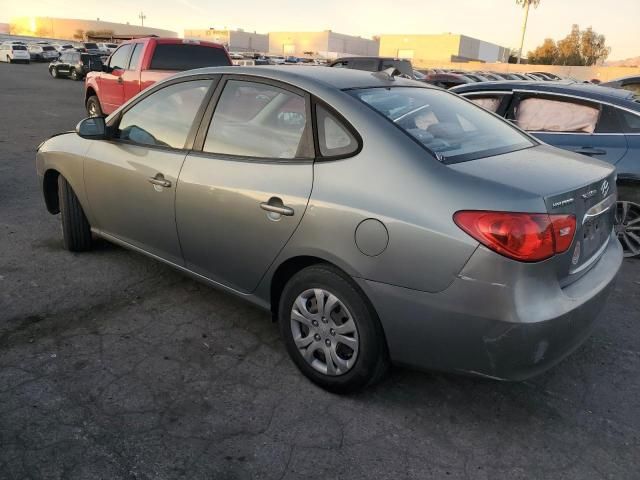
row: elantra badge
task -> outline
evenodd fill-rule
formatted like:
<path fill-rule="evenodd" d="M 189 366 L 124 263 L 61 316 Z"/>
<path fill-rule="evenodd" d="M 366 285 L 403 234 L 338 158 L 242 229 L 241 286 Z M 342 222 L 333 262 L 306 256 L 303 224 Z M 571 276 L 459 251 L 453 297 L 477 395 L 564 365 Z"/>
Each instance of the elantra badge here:
<path fill-rule="evenodd" d="M 604 180 L 602 184 L 600 189 L 603 196 L 604 197 L 608 194 L 609 190 L 609 184 L 607 180 Z"/>

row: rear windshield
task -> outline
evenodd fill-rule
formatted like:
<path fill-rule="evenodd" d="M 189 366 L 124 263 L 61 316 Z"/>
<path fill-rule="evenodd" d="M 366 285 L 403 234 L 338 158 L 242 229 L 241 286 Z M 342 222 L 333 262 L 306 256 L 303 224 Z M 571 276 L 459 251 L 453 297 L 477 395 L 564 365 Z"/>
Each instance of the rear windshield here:
<path fill-rule="evenodd" d="M 467 101 L 463 100 L 448 92 L 429 88 L 403 87 L 383 88 L 357 89 L 348 92 L 387 118 L 431 152 L 440 160 L 446 163 L 453 163 L 506 153 L 530 147 L 535 145 L 528 137 L 506 122 Z"/>
<path fill-rule="evenodd" d="M 41 48 L 44 50 L 42 51 L 52 51 L 56 49 L 52 46 L 45 46 Z"/>
<path fill-rule="evenodd" d="M 95 43 L 85 43 L 84 46 L 85 48 L 90 49 L 98 49 L 98 45 Z"/>
<path fill-rule="evenodd" d="M 186 44 L 158 44 L 155 49 L 153 57 L 151 62 L 150 69 L 155 70 L 186 70 L 205 67 L 216 66 L 227 66 L 231 65 L 230 61 L 222 48 L 212 47 L 202 45 Z"/>
<path fill-rule="evenodd" d="M 26 50 L 28 49 L 24 46 L 18 45 L 13 45 L 12 48 L 12 50 Z"/>

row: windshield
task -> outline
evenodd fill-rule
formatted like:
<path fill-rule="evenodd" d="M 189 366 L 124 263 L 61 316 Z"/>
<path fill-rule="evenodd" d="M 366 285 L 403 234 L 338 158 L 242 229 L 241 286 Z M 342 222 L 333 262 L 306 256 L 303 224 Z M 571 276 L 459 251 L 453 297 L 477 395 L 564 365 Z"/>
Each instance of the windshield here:
<path fill-rule="evenodd" d="M 430 151 L 440 160 L 446 163 L 455 163 L 510 152 L 535 145 L 527 136 L 506 122 L 467 101 L 463 100 L 448 92 L 429 88 L 402 87 L 357 89 L 348 92 L 386 117 Z"/>
<path fill-rule="evenodd" d="M 96 43 L 86 43 L 84 44 L 85 48 L 90 49 L 98 49 L 98 47 Z"/>
<path fill-rule="evenodd" d="M 45 46 L 41 48 L 45 51 L 53 51 L 56 49 L 52 46 Z"/>

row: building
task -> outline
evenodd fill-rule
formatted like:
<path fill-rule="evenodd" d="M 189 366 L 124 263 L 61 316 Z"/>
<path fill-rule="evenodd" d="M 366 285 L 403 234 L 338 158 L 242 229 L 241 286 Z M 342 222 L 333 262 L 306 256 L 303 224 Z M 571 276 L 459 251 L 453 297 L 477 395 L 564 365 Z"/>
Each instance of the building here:
<path fill-rule="evenodd" d="M 268 34 L 261 34 L 254 32 L 247 32 L 241 29 L 233 30 L 208 28 L 210 29 L 196 29 L 184 30 L 184 39 L 197 39 L 215 42 L 224 45 L 229 51 L 248 52 L 267 52 L 269 48 L 269 38 Z"/>
<path fill-rule="evenodd" d="M 451 34 L 427 34 L 423 35 L 380 35 L 380 55 L 410 59 L 418 67 L 436 62 L 464 62 L 471 61 L 494 62 L 507 62 L 510 52 L 508 48 L 463 35 Z"/>
<path fill-rule="evenodd" d="M 122 40 L 145 37 L 153 35 L 161 37 L 178 37 L 176 32 L 143 26 L 108 22 L 97 20 L 89 20 L 46 17 L 20 17 L 10 20 L 10 34 L 15 35 L 30 36 L 34 37 L 71 40 Z"/>
<path fill-rule="evenodd" d="M 319 32 L 269 32 L 269 52 L 275 54 L 299 56 L 319 56 L 332 59 L 347 55 L 364 56 L 377 56 L 379 46 L 376 40 L 336 33 L 329 30 Z"/>

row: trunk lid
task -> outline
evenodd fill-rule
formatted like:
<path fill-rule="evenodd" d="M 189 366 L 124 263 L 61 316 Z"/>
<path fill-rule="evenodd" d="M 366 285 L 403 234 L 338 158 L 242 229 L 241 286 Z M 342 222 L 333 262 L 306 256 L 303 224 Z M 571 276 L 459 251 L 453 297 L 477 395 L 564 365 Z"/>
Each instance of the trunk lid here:
<path fill-rule="evenodd" d="M 529 196 L 537 196 L 543 200 L 548 215 L 570 214 L 576 217 L 576 231 L 572 244 L 566 252 L 556 255 L 547 261 L 554 262 L 561 285 L 566 285 L 580 278 L 600 256 L 611 236 L 615 219 L 616 182 L 615 169 L 612 165 L 546 145 L 541 145 L 532 148 L 456 164 L 448 165 L 453 169 L 491 183 L 495 191 L 502 185 L 506 189 L 515 189 Z M 509 206 L 509 200 L 505 199 L 503 211 L 514 211 Z M 529 213 L 546 213 L 542 211 L 528 210 Z"/>

